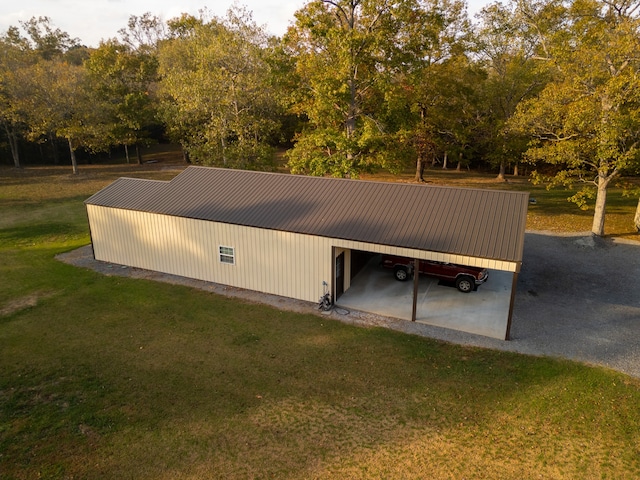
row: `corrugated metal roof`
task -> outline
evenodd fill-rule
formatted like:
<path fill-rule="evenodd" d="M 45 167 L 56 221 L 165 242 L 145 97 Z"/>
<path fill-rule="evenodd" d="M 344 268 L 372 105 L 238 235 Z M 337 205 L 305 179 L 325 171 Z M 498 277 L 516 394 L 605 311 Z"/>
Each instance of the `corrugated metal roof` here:
<path fill-rule="evenodd" d="M 87 204 L 141 211 L 356 241 L 521 263 L 529 193 L 519 192 L 458 188 L 428 185 L 375 182 L 190 166 L 169 182 L 122 178 L 85 200 Z"/>

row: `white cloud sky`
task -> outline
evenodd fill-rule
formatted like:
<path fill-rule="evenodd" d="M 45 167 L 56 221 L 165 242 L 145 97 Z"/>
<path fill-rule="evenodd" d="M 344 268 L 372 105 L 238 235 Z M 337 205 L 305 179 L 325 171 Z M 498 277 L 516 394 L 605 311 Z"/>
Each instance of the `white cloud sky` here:
<path fill-rule="evenodd" d="M 215 15 L 224 16 L 228 8 L 234 4 L 234 0 L 217 0 L 208 3 L 204 0 L 14 0 L 1 0 L 0 5 L 0 31 L 5 32 L 11 26 L 19 26 L 19 22 L 40 16 L 48 16 L 54 26 L 66 32 L 71 36 L 80 39 L 83 44 L 90 46 L 97 46 L 100 40 L 115 37 L 119 29 L 126 27 L 130 15 L 141 15 L 148 11 L 166 20 L 176 17 L 182 13 L 197 14 L 204 6 Z M 278 35 L 282 35 L 293 18 L 293 13 L 305 4 L 307 0 L 240 0 L 237 4 L 245 6 L 253 13 L 254 20 L 259 24 L 266 25 L 269 32 Z M 491 0 L 468 0 L 469 12 L 472 15 L 485 5 Z"/>

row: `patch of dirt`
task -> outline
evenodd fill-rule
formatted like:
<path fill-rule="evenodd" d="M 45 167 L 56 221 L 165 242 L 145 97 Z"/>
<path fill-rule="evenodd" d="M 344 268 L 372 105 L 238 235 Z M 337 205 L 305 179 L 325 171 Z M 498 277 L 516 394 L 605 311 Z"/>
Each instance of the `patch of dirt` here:
<path fill-rule="evenodd" d="M 25 309 L 35 307 L 41 299 L 49 298 L 53 296 L 53 292 L 36 292 L 29 295 L 14 299 L 5 304 L 0 307 L 0 316 L 7 316 Z"/>

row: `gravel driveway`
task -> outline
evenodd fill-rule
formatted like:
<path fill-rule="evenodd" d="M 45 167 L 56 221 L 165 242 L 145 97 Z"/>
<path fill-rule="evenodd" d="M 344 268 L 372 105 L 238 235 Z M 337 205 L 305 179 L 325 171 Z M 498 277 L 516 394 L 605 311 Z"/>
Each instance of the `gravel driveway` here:
<path fill-rule="evenodd" d="M 542 232 L 527 232 L 526 236 L 522 271 L 519 276 L 511 332 L 511 340 L 506 342 L 462 333 L 422 328 L 421 334 L 456 343 L 538 355 L 547 355 L 567 358 L 608 367 L 640 378 L 640 243 L 615 241 L 593 237 L 589 234 L 559 235 Z"/>
<path fill-rule="evenodd" d="M 526 235 L 522 273 L 519 278 L 512 330 L 513 346 L 520 352 L 560 356 L 606 366 L 640 378 L 640 243 L 625 243 L 588 236 L 554 236 L 531 232 Z"/>
<path fill-rule="evenodd" d="M 332 311 L 329 315 L 342 321 L 358 325 L 376 325 L 455 343 L 539 355 L 557 356 L 605 366 L 640 378 L 640 243 L 626 242 L 594 238 L 589 234 L 559 235 L 542 232 L 526 232 L 523 266 L 519 279 L 511 331 L 511 341 L 502 341 L 486 337 L 415 323 L 357 312 Z M 94 261 L 90 245 L 59 256 L 61 261 L 111 274 L 135 277 L 188 285 L 221 294 L 272 305 L 279 308 L 301 312 L 318 312 L 314 304 L 252 292 L 196 280 Z"/>

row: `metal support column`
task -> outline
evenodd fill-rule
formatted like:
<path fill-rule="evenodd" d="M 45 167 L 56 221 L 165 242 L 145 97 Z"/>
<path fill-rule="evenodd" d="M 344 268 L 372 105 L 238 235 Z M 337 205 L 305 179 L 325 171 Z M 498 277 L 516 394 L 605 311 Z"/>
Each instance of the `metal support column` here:
<path fill-rule="evenodd" d="M 505 340 L 510 340 L 510 332 L 512 321 L 513 310 L 515 299 L 517 282 L 518 278 L 518 271 L 512 275 L 513 276 L 510 301 L 508 317 L 507 325 L 505 335 Z"/>
<path fill-rule="evenodd" d="M 418 287 L 419 285 L 419 259 L 414 259 L 414 278 L 413 299 L 412 322 L 416 322 L 417 308 Z"/>

